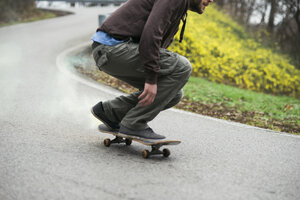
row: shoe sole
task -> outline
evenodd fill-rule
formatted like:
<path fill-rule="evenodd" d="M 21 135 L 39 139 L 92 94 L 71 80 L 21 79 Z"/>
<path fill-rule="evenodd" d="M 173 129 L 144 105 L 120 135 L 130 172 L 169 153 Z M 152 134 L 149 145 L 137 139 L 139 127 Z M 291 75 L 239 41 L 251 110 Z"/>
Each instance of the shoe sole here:
<path fill-rule="evenodd" d="M 141 140 L 145 140 L 145 141 L 149 140 L 150 141 L 155 140 L 153 141 L 158 140 L 163 140 L 167 137 L 161 138 L 149 138 L 143 137 L 139 135 L 133 135 L 122 132 L 119 131 L 118 134 L 122 134 L 127 136 L 130 137 L 135 137 Z"/>
<path fill-rule="evenodd" d="M 165 140 L 165 138 L 161 139 L 146 138 L 139 136 L 131 135 L 124 133 L 118 131 L 120 130 L 114 130 L 112 129 L 104 123 L 103 123 L 106 127 L 107 128 L 103 128 L 102 125 L 99 125 L 98 128 L 101 132 L 103 132 L 115 135 L 116 136 L 117 136 L 130 139 L 135 139 L 147 142 L 156 142 Z M 100 121 L 102 121 L 101 119 Z"/>
<path fill-rule="evenodd" d="M 129 139 L 133 140 L 135 139 L 140 141 L 149 142 L 155 142 L 153 143 L 165 140 L 163 139 L 151 139 L 137 136 L 125 134 L 123 133 L 121 133 L 117 131 L 106 130 L 102 128 L 99 128 L 100 131 L 105 133 L 112 134 L 116 136 Z"/>
<path fill-rule="evenodd" d="M 110 129 L 113 131 L 119 131 L 119 129 L 115 129 L 113 128 L 100 118 L 94 113 L 93 108 L 91 108 L 91 112 L 95 118 L 96 118 L 104 124 Z"/>
<path fill-rule="evenodd" d="M 117 134 L 122 137 L 128 138 L 131 139 L 129 138 L 134 138 L 140 140 L 148 142 L 155 142 L 160 141 L 165 139 L 166 138 L 162 139 L 155 139 L 145 138 L 140 136 L 130 135 L 124 133 L 118 132 Z"/>

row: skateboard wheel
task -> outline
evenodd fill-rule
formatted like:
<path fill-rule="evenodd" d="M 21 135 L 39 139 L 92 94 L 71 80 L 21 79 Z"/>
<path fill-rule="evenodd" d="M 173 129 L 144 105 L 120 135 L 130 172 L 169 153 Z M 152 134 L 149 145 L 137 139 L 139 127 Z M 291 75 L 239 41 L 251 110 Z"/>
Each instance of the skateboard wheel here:
<path fill-rule="evenodd" d="M 127 144 L 128 146 L 131 145 L 132 141 L 132 140 L 129 139 L 125 139 L 126 146 Z"/>
<path fill-rule="evenodd" d="M 163 156 L 165 157 L 169 157 L 171 152 L 170 151 L 169 149 L 163 149 Z"/>
<path fill-rule="evenodd" d="M 104 145 L 107 147 L 109 147 L 111 143 L 111 140 L 109 139 L 105 139 L 104 141 Z"/>
<path fill-rule="evenodd" d="M 145 159 L 149 157 L 150 153 L 148 150 L 144 150 L 142 153 L 143 158 L 145 158 Z"/>

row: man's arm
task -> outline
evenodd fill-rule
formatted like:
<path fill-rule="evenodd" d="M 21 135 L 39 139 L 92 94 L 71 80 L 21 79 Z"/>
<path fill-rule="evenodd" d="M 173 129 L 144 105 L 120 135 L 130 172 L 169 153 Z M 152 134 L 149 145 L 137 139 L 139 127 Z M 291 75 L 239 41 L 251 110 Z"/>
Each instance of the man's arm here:
<path fill-rule="evenodd" d="M 178 3 L 181 1 L 173 0 L 156 0 L 146 23 L 140 40 L 139 49 L 141 60 L 145 68 L 146 76 L 145 84 L 143 93 L 139 96 L 140 102 L 139 102 L 142 106 L 146 106 L 151 104 L 154 100 L 157 92 L 157 78 L 160 68 L 158 64 L 159 58 L 159 51 L 163 37 L 165 32 L 169 27 L 172 22 L 171 21 L 172 15 L 178 10 L 179 10 L 181 5 Z"/>
<path fill-rule="evenodd" d="M 146 75 L 146 82 L 150 84 L 155 84 L 157 81 L 157 76 L 160 69 L 158 64 L 159 58 L 159 51 L 164 34 L 171 24 L 171 19 L 173 14 L 180 9 L 180 1 L 176 0 L 156 0 L 153 6 L 150 14 L 145 25 L 140 39 L 139 50 L 141 60 L 145 68 Z"/>

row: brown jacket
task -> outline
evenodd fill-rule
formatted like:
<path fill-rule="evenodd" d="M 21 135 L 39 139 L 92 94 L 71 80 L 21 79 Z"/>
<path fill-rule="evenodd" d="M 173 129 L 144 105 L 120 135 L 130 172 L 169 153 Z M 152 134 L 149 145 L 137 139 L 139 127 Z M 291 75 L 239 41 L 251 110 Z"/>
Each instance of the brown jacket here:
<path fill-rule="evenodd" d="M 139 51 L 141 60 L 145 67 L 145 70 L 147 74 L 146 81 L 148 83 L 153 84 L 157 82 L 157 75 L 160 68 L 158 64 L 159 58 L 159 48 L 167 48 L 172 43 L 174 35 L 175 35 L 179 28 L 180 20 L 185 17 L 188 7 L 189 0 L 129 0 L 118 9 L 109 17 L 104 22 L 98 30 L 100 30 L 107 33 L 116 39 L 123 40 L 131 38 L 135 41 L 139 42 Z"/>

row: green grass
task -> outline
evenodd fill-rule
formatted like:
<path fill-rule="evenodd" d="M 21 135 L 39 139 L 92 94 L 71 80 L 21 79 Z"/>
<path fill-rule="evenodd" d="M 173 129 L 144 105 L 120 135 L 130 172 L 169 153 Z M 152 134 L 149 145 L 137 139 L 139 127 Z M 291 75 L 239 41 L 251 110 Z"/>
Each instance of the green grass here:
<path fill-rule="evenodd" d="M 300 100 L 291 97 L 283 96 L 275 96 L 267 94 L 255 92 L 243 89 L 236 88 L 231 86 L 211 82 L 204 79 L 199 78 L 191 77 L 189 81 L 184 88 L 184 92 L 185 96 L 189 98 L 189 100 L 196 102 L 200 102 L 204 104 L 216 104 L 221 103 L 228 107 L 236 109 L 240 111 L 253 111 L 269 115 L 269 117 L 279 120 L 285 120 L 294 119 L 300 126 Z"/>

